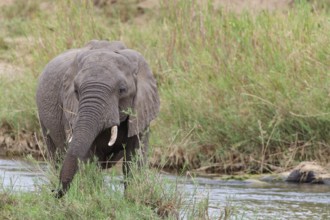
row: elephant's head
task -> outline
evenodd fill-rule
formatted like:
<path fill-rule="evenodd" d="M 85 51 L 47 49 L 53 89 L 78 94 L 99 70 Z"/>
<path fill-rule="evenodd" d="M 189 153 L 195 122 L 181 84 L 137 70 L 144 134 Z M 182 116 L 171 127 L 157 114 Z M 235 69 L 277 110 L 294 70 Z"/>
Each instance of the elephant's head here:
<path fill-rule="evenodd" d="M 63 166 L 66 171 L 61 173 L 61 179 L 64 191 L 71 181 L 77 169 L 77 159 L 84 159 L 95 139 L 100 133 L 106 129 L 111 129 L 111 139 L 109 136 L 109 145 L 114 144 L 116 137 L 117 127 L 122 122 L 128 119 L 128 137 L 136 135 L 143 131 L 156 116 L 159 110 L 159 99 L 155 80 L 147 63 L 140 53 L 133 50 L 120 48 L 117 50 L 106 48 L 94 48 L 93 49 L 83 50 L 77 54 L 66 74 L 63 84 L 64 92 L 63 97 L 63 108 L 67 110 L 66 114 L 72 127 L 72 136 Z"/>

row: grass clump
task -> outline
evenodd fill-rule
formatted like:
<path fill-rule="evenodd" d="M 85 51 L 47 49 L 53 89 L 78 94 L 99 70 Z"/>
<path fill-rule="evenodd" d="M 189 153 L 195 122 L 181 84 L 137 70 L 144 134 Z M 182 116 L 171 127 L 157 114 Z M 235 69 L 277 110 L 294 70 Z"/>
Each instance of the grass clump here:
<path fill-rule="evenodd" d="M 3 219 L 177 219 L 182 218 L 186 215 L 192 216 L 194 212 L 191 207 L 187 208 L 185 213 L 180 213 L 185 206 L 183 196 L 183 194 L 177 192 L 177 183 L 168 181 L 157 172 L 147 169 L 138 171 L 133 167 L 133 174 L 131 181 L 127 190 L 124 195 L 122 181 L 115 175 L 108 173 L 102 173 L 96 163 L 92 163 L 80 164 L 80 169 L 75 177 L 70 189 L 64 197 L 57 200 L 51 192 L 57 185 L 56 178 L 53 172 L 48 174 L 50 182 L 43 185 L 37 185 L 37 190 L 33 192 L 20 192 L 19 194 L 9 190 L 0 192 L 0 218 Z M 197 201 L 195 206 L 202 206 Z"/>
<path fill-rule="evenodd" d="M 39 11 L 40 9 L 39 5 L 41 1 L 37 0 L 29 0 L 25 1 L 15 0 L 13 3 L 3 6 L 2 10 L 3 12 L 3 16 L 8 19 L 23 18 L 21 19 L 31 18 L 35 16 Z"/>
<path fill-rule="evenodd" d="M 147 169 L 143 171 L 143 175 L 133 175 L 130 179 L 129 186 L 125 194 L 128 200 L 136 204 L 146 205 L 150 207 L 161 217 L 170 217 L 174 219 L 179 219 L 179 212 L 183 205 L 183 196 L 182 192 L 179 192 L 175 183 L 171 182 L 165 178 L 151 170 Z M 133 174 L 138 172 L 137 168 L 133 168 Z"/>
<path fill-rule="evenodd" d="M 37 129 L 39 125 L 36 113 L 35 102 L 35 94 L 36 80 L 29 74 L 16 77 L 10 76 L 6 77 L 2 77 L 0 83 L 0 93 L 2 94 L 0 97 L 0 103 L 2 103 L 2 107 L 0 110 L 0 118 L 8 124 L 12 126 L 13 130 L 20 131 L 24 129 L 31 128 Z M 16 74 L 17 72 L 11 73 Z"/>

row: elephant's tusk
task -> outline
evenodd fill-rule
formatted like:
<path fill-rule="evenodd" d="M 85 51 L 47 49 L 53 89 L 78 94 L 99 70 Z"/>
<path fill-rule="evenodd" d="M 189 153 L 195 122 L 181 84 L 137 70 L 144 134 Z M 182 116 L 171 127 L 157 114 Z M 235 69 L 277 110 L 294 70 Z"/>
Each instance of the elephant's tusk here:
<path fill-rule="evenodd" d="M 108 146 L 112 146 L 115 142 L 117 138 L 118 127 L 117 126 L 113 126 L 111 129 L 111 136 L 110 140 L 108 144 Z"/>
<path fill-rule="evenodd" d="M 68 141 L 69 144 L 72 140 L 72 136 L 71 136 Z"/>

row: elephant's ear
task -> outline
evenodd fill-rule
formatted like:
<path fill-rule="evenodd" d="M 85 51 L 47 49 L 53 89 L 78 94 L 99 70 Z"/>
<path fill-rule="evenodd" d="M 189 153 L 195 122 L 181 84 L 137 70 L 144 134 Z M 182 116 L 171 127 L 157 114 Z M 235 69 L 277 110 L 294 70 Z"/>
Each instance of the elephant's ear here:
<path fill-rule="evenodd" d="M 65 128 L 68 129 L 67 133 L 71 133 L 71 129 L 74 123 L 75 118 L 77 114 L 78 108 L 78 101 L 76 97 L 74 86 L 74 79 L 77 74 L 78 65 L 77 62 L 77 55 L 73 57 L 73 60 L 63 76 L 62 87 L 63 85 L 63 91 L 62 96 L 63 104 L 62 109 L 63 107 L 64 114 L 69 123 L 68 127 Z"/>
<path fill-rule="evenodd" d="M 146 61 L 141 54 L 133 50 L 125 49 L 127 50 L 121 50 L 117 52 L 128 58 L 130 62 L 133 66 L 135 70 L 133 74 L 136 81 L 136 85 L 137 91 L 134 100 L 132 108 L 133 112 L 129 117 L 129 121 L 128 136 L 130 137 L 138 134 L 142 132 L 147 128 L 150 123 L 157 115 L 159 111 L 160 103 L 158 94 L 156 81 Z"/>

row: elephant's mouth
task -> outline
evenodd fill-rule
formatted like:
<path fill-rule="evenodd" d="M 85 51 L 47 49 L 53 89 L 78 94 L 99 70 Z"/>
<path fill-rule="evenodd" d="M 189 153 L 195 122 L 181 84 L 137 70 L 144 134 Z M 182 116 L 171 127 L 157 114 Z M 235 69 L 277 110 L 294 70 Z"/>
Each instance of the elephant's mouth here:
<path fill-rule="evenodd" d="M 114 125 L 116 126 L 112 126 L 110 130 L 111 131 L 110 135 L 110 139 L 108 143 L 108 146 L 112 146 L 116 141 L 118 133 L 118 126 Z M 72 140 L 72 136 L 68 138 L 68 142 L 69 144 Z"/>

